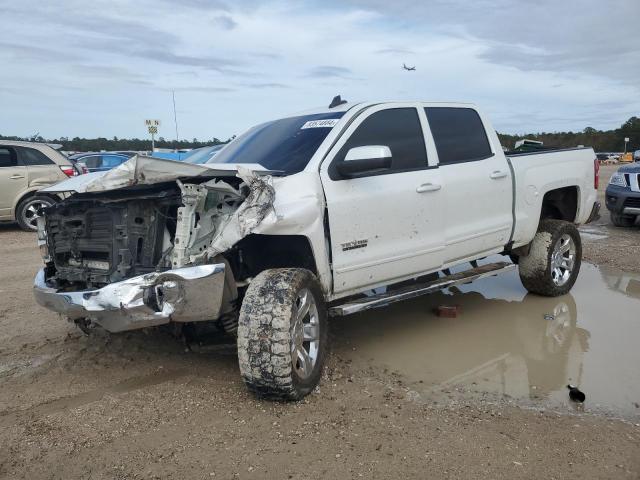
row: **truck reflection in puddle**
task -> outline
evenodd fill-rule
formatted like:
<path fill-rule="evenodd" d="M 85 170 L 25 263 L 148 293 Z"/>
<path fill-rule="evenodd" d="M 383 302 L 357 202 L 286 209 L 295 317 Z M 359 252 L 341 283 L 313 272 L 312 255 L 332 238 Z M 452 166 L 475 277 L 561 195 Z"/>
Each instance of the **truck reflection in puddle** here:
<path fill-rule="evenodd" d="M 339 344 L 336 348 L 338 354 L 353 360 L 355 364 L 396 371 L 406 379 L 409 388 L 416 391 L 424 403 L 441 400 L 444 393 L 459 388 L 466 401 L 487 394 L 512 397 L 525 404 L 557 406 L 569 404 L 566 384 L 578 384 L 587 395 L 586 410 L 601 410 L 624 415 L 640 415 L 640 385 L 636 367 L 640 362 L 640 350 L 637 346 L 640 330 L 637 313 L 640 309 L 640 277 L 609 269 L 601 271 L 593 265 L 584 264 L 582 272 L 571 294 L 555 298 L 547 298 L 525 293 L 517 279 L 517 273 L 488 279 L 385 309 L 363 313 L 348 319 L 334 321 L 332 327 Z M 432 311 L 439 305 L 459 305 L 462 311 L 457 318 L 439 318 Z"/>

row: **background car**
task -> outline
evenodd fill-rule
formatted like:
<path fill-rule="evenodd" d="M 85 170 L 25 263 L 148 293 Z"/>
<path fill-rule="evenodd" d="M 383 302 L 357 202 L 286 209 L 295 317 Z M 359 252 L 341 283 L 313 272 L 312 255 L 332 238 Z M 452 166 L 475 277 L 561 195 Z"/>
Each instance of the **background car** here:
<path fill-rule="evenodd" d="M 17 221 L 21 228 L 28 230 L 35 230 L 38 211 L 42 208 L 52 205 L 59 199 L 55 196 L 37 193 L 39 189 L 59 182 L 65 179 L 82 173 L 68 158 L 47 144 L 16 141 L 0 141 L 0 221 Z"/>
<path fill-rule="evenodd" d="M 125 152 L 127 153 L 111 152 L 97 152 L 93 153 L 88 153 L 76 154 L 69 157 L 71 162 L 85 166 L 88 172 L 105 171 L 116 167 L 123 163 L 133 156 L 136 153 Z"/>
<path fill-rule="evenodd" d="M 186 159 L 194 150 L 190 149 L 170 150 L 172 149 L 157 149 L 152 152 L 146 154 L 155 158 L 177 161 L 182 161 Z"/>
<path fill-rule="evenodd" d="M 192 150 L 191 154 L 186 158 L 184 160 L 186 163 L 199 164 L 209 163 L 226 144 L 218 144 L 220 145 L 209 146 L 196 149 Z"/>
<path fill-rule="evenodd" d="M 631 227 L 636 223 L 636 219 L 640 216 L 640 165 L 632 163 L 621 167 L 611 177 L 605 193 L 606 206 L 610 213 L 612 222 L 615 226 L 622 227 Z"/>

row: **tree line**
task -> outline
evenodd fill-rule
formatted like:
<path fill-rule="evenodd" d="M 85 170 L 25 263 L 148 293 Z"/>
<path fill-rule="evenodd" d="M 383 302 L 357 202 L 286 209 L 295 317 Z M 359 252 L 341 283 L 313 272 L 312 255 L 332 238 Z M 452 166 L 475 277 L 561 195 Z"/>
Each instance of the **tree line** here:
<path fill-rule="evenodd" d="M 525 138 L 542 141 L 545 147 L 554 148 L 569 148 L 581 145 L 593 147 L 596 152 L 619 152 L 624 150 L 624 137 L 630 138 L 626 151 L 632 151 L 640 149 L 640 118 L 633 116 L 617 129 L 603 131 L 588 126 L 582 132 L 554 132 L 530 133 L 519 135 L 497 133 L 502 145 L 508 149 L 512 149 L 517 140 Z M 101 137 L 91 139 L 75 137 L 73 138 L 63 137 L 56 139 L 46 139 L 40 136 L 29 138 L 0 135 L 0 139 L 7 140 L 17 140 L 53 143 L 62 145 L 62 150 L 84 152 L 88 151 L 117 150 L 126 150 L 143 151 L 151 149 L 151 142 L 147 139 L 124 139 L 116 137 L 109 139 Z M 195 138 L 191 140 L 170 140 L 160 137 L 155 141 L 156 148 L 181 149 L 191 149 L 211 145 L 226 143 L 236 137 L 225 140 L 214 138 L 201 141 Z"/>
<path fill-rule="evenodd" d="M 627 151 L 634 151 L 640 149 L 640 118 L 633 116 L 617 129 L 603 131 L 591 127 L 587 127 L 581 132 L 571 132 L 535 133 L 520 135 L 498 134 L 502 145 L 510 149 L 514 148 L 515 141 L 525 138 L 544 142 L 544 147 L 555 148 L 569 148 L 581 145 L 591 147 L 597 152 L 622 152 L 624 149 L 624 139 L 629 137 L 629 142 L 627 145 Z"/>
<path fill-rule="evenodd" d="M 51 139 L 46 139 L 41 136 L 31 137 L 6 136 L 0 135 L 0 140 L 31 141 L 35 142 L 57 144 L 62 145 L 62 150 L 75 152 L 108 151 L 122 151 L 126 150 L 141 151 L 151 150 L 151 141 L 147 139 L 140 139 L 136 138 L 128 139 L 113 137 L 109 139 L 102 137 L 97 138 L 63 137 Z M 193 149 L 201 147 L 226 143 L 233 139 L 221 140 L 215 137 L 208 140 L 199 140 L 195 138 L 191 140 L 167 140 L 160 136 L 155 142 L 155 148 L 178 149 Z"/>

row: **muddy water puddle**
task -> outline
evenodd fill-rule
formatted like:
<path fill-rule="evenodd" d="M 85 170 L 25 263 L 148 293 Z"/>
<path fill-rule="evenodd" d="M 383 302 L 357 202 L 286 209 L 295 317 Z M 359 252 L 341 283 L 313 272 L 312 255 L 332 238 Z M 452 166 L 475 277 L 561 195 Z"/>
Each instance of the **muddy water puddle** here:
<path fill-rule="evenodd" d="M 384 369 L 400 373 L 418 400 L 426 402 L 443 400 L 443 393 L 458 392 L 466 400 L 489 396 L 513 399 L 525 405 L 576 410 L 568 398 L 567 383 L 576 384 L 587 394 L 584 411 L 602 412 L 637 419 L 640 415 L 640 276 L 584 263 L 579 278 L 570 294 L 555 298 L 545 298 L 527 293 L 520 283 L 517 271 L 382 309 L 366 312 L 334 321 L 332 326 L 338 354 L 353 361 L 356 366 Z M 458 305 L 462 311 L 457 318 L 439 318 L 432 311 L 440 305 Z"/>

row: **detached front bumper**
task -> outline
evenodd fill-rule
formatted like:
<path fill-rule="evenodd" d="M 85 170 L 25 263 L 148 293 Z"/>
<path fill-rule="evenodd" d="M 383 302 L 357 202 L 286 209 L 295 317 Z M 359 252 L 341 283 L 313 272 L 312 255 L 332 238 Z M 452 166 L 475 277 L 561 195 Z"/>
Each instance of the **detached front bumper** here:
<path fill-rule="evenodd" d="M 34 293 L 36 301 L 42 306 L 65 316 L 71 320 L 88 319 L 111 332 L 118 332 L 165 324 L 171 322 L 186 322 L 216 319 L 220 312 L 222 302 L 225 278 L 225 264 L 214 264 L 175 269 L 159 273 L 146 274 L 111 284 L 96 290 L 65 292 L 47 286 L 44 269 L 39 271 L 34 282 Z"/>

